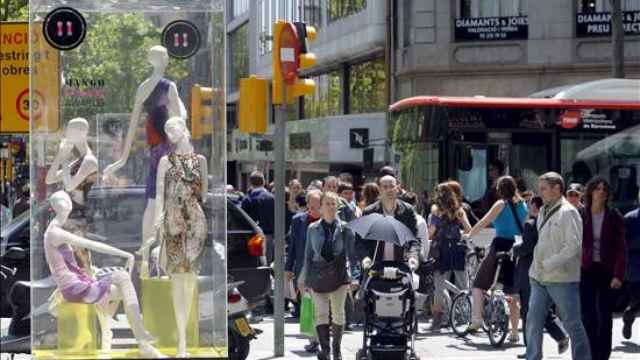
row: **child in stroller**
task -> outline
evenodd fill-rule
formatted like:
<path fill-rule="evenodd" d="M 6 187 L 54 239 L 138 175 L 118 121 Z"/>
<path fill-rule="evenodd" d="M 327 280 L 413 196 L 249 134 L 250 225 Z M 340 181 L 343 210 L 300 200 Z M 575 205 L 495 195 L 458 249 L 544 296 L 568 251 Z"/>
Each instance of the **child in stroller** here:
<path fill-rule="evenodd" d="M 364 277 L 361 292 L 362 299 L 365 307 L 364 315 L 363 345 L 356 355 L 356 360 L 380 360 L 384 359 L 413 360 L 418 360 L 414 350 L 416 328 L 415 301 L 412 273 L 408 266 L 402 263 L 385 261 L 375 264 Z"/>

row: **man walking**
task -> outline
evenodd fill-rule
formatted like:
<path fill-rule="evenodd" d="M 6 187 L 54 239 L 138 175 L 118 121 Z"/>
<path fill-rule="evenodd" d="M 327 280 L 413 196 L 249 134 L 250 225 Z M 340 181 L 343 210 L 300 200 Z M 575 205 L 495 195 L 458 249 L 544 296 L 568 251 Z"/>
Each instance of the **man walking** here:
<path fill-rule="evenodd" d="M 638 208 L 628 213 L 624 216 L 627 250 L 627 270 L 626 279 L 630 295 L 630 304 L 625 311 L 623 317 L 623 335 L 625 339 L 630 339 L 632 334 L 632 325 L 635 319 L 636 314 L 640 309 L 640 192 L 638 198 L 639 203 Z"/>
<path fill-rule="evenodd" d="M 534 251 L 533 263 L 529 271 L 531 290 L 531 297 L 526 322 L 527 349 L 526 354 L 528 360 L 541 360 L 542 356 L 543 329 L 551 304 L 554 303 L 558 306 L 563 322 L 571 340 L 572 356 L 573 360 L 591 360 L 590 348 L 587 336 L 581 320 L 580 297 L 579 287 L 582 247 L 582 221 L 578 210 L 563 197 L 564 189 L 564 181 L 560 175 L 554 172 L 548 172 L 539 177 L 539 192 L 545 204 L 540 212 L 537 225 L 539 236 L 538 243 Z"/>
<path fill-rule="evenodd" d="M 273 237 L 274 221 L 274 195 L 265 189 L 265 179 L 262 172 L 256 170 L 251 173 L 249 177 L 250 189 L 247 196 L 243 200 L 241 204 L 242 209 L 260 226 L 266 238 L 266 243 L 267 261 L 269 265 L 272 263 L 274 254 L 274 241 Z"/>
<path fill-rule="evenodd" d="M 289 235 L 290 242 L 287 248 L 287 256 L 285 266 L 285 276 L 287 280 L 293 279 L 298 293 L 298 300 L 295 305 L 297 314 L 299 314 L 301 300 L 304 287 L 304 279 L 301 278 L 304 262 L 304 257 L 307 239 L 307 230 L 310 224 L 320 219 L 321 214 L 320 212 L 322 191 L 318 190 L 311 190 L 306 193 L 307 211 L 296 214 L 292 220 Z M 310 339 L 310 344 L 304 347 L 307 352 L 316 352 L 319 344 L 316 339 Z"/>
<path fill-rule="evenodd" d="M 399 189 L 396 178 L 386 175 L 379 180 L 381 192 L 380 199 L 363 210 L 363 216 L 374 213 L 392 216 L 410 229 L 413 234 L 417 236 L 417 222 L 414 208 L 407 203 L 398 199 L 398 193 Z M 356 242 L 357 249 L 358 253 L 365 256 L 365 262 L 371 262 L 375 263 L 383 261 L 394 261 L 408 264 L 410 268 L 415 270 L 418 265 L 418 257 L 420 249 L 420 245 L 419 241 L 412 241 L 406 247 L 401 247 L 389 242 L 375 242 L 367 240 L 361 240 Z"/>

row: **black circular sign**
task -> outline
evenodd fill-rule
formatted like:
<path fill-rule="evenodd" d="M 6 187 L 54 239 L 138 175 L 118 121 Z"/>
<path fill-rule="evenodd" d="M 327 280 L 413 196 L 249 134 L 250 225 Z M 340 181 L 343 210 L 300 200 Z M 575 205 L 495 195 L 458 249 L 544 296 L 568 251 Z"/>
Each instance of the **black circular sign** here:
<path fill-rule="evenodd" d="M 183 20 L 178 20 L 168 24 L 162 32 L 162 44 L 167 50 L 170 56 L 180 59 L 187 59 L 194 55 L 198 50 L 200 46 L 200 34 L 196 26 L 190 22 Z"/>
<path fill-rule="evenodd" d="M 76 10 L 69 7 L 59 7 L 50 12 L 46 17 L 43 23 L 43 33 L 46 40 L 51 46 L 59 50 L 71 50 L 81 44 L 85 37 L 87 28 L 85 18 Z"/>

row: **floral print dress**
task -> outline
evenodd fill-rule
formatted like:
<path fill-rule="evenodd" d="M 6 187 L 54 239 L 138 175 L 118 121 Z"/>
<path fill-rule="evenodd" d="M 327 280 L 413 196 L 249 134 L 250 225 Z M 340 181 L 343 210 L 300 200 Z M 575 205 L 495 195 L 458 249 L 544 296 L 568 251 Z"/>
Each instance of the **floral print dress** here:
<path fill-rule="evenodd" d="M 168 155 L 170 165 L 165 176 L 164 203 L 164 221 L 160 229 L 161 247 L 161 256 L 160 260 L 162 269 L 168 274 L 179 273 L 199 273 L 200 262 L 204 247 L 204 243 L 207 235 L 207 223 L 203 208 L 203 202 L 201 198 L 202 190 L 202 177 L 207 175 L 202 173 L 199 160 L 197 154 L 177 154 L 173 152 Z"/>

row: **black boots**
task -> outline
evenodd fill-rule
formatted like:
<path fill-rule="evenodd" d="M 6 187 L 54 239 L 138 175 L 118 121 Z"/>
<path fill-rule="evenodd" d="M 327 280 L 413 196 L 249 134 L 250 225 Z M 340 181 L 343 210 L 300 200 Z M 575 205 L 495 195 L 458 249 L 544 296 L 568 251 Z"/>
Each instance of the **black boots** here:
<path fill-rule="evenodd" d="M 330 355 L 332 352 L 333 360 L 342 360 L 341 351 L 341 342 L 343 334 L 343 326 L 333 324 L 332 326 L 328 325 L 319 325 L 315 327 L 320 345 L 320 350 L 317 355 L 318 360 L 330 360 Z"/>
<path fill-rule="evenodd" d="M 343 333 L 343 326 L 334 324 L 332 326 L 332 348 L 333 360 L 342 360 L 341 351 L 341 341 Z"/>
<path fill-rule="evenodd" d="M 320 350 L 317 355 L 317 360 L 330 360 L 330 325 L 327 324 L 323 325 L 316 325 L 316 329 L 318 340 L 320 344 Z"/>

